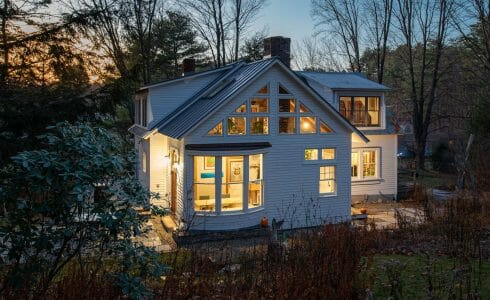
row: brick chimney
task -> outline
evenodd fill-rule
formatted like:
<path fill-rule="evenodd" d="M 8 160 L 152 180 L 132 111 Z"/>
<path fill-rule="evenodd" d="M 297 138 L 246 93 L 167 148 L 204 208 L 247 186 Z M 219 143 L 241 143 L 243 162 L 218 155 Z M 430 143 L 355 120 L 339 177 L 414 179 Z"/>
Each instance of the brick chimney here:
<path fill-rule="evenodd" d="M 182 64 L 183 72 L 182 76 L 185 76 L 193 74 L 195 71 L 195 59 L 193 58 L 185 58 Z"/>
<path fill-rule="evenodd" d="M 264 58 L 274 57 L 275 56 L 279 58 L 284 64 L 290 67 L 290 45 L 291 39 L 286 37 L 280 36 L 276 36 L 274 37 L 269 37 L 264 39 Z"/>

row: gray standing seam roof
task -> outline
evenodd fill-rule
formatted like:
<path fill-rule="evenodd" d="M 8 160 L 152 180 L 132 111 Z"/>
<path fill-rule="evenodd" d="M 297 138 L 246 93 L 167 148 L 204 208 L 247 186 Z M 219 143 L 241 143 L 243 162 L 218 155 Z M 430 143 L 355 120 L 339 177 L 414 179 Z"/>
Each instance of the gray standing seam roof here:
<path fill-rule="evenodd" d="M 270 64 L 274 62 L 274 59 L 267 59 L 248 64 L 243 64 L 236 67 L 225 73 L 199 92 L 192 98 L 181 106 L 188 106 L 184 109 L 178 108 L 171 114 L 155 125 L 154 128 L 158 127 L 160 132 L 171 137 L 179 139 L 187 132 L 191 129 L 212 111 L 220 106 L 232 95 L 254 78 Z M 223 86 L 217 86 L 218 92 L 208 97 L 200 97 L 203 95 L 217 82 L 223 80 L 224 77 L 230 77 L 234 77 Z"/>
<path fill-rule="evenodd" d="M 329 72 L 319 72 L 304 71 L 296 73 L 300 75 L 314 80 L 334 90 L 379 90 L 386 91 L 391 89 L 386 86 L 370 80 L 366 78 L 362 75 L 358 73 Z"/>

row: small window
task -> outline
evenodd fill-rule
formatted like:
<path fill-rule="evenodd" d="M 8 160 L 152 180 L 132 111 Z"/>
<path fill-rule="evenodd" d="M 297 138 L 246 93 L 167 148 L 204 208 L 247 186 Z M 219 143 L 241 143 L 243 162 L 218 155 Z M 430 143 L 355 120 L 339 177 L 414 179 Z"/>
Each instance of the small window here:
<path fill-rule="evenodd" d="M 318 160 L 318 149 L 305 149 L 304 153 L 305 159 L 306 160 Z"/>
<path fill-rule="evenodd" d="M 295 132 L 295 117 L 279 117 L 279 133 L 282 134 L 294 134 Z"/>
<path fill-rule="evenodd" d="M 145 174 L 147 171 L 147 156 L 145 151 L 143 151 L 142 154 L 142 170 Z"/>
<path fill-rule="evenodd" d="M 322 160 L 331 160 L 335 159 L 335 149 L 333 148 L 323 148 L 322 151 Z"/>
<path fill-rule="evenodd" d="M 311 113 L 311 110 L 304 105 L 304 104 L 300 102 L 300 113 Z"/>
<path fill-rule="evenodd" d="M 300 132 L 301 134 L 305 134 L 316 133 L 316 117 L 300 117 Z"/>
<path fill-rule="evenodd" d="M 257 113 L 268 112 L 268 98 L 253 98 L 251 101 L 251 103 L 250 108 L 252 113 Z"/>
<path fill-rule="evenodd" d="M 227 125 L 228 127 L 227 131 L 228 135 L 245 135 L 246 133 L 246 118 L 244 117 L 230 117 L 229 116 Z"/>
<path fill-rule="evenodd" d="M 268 134 L 268 117 L 252 117 L 250 120 L 250 130 L 251 134 Z"/>
<path fill-rule="evenodd" d="M 320 120 L 320 133 L 331 133 L 334 131 L 322 120 Z"/>
<path fill-rule="evenodd" d="M 246 113 L 246 104 L 245 102 L 239 106 L 235 111 L 237 113 Z"/>
<path fill-rule="evenodd" d="M 295 99 L 279 99 L 279 112 L 294 113 L 295 111 Z"/>
<path fill-rule="evenodd" d="M 269 90 L 268 85 L 265 85 L 265 86 L 261 88 L 258 92 L 258 94 L 268 94 L 269 92 Z"/>
<path fill-rule="evenodd" d="M 281 85 L 279 85 L 279 94 L 291 94 Z"/>
<path fill-rule="evenodd" d="M 219 122 L 215 127 L 211 129 L 208 133 L 209 136 L 218 136 L 222 135 L 223 131 L 222 130 L 222 122 Z"/>
<path fill-rule="evenodd" d="M 321 166 L 320 169 L 319 191 L 320 194 L 331 194 L 336 192 L 335 173 L 335 166 Z"/>

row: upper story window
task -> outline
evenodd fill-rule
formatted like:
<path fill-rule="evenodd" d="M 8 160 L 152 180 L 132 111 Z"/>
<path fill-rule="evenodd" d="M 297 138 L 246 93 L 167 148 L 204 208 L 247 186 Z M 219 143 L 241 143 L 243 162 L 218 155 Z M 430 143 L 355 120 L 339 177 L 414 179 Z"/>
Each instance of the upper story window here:
<path fill-rule="evenodd" d="M 248 134 L 255 135 L 267 135 L 269 132 L 269 99 L 268 95 L 269 91 L 269 85 L 266 85 L 259 89 L 252 98 L 247 101 L 242 102 L 237 108 L 235 108 L 225 120 L 225 122 L 221 121 L 214 127 L 208 131 L 208 136 L 221 136 L 225 132 L 228 136 L 244 135 Z"/>
<path fill-rule="evenodd" d="M 362 127 L 373 127 L 381 125 L 380 120 L 380 102 L 381 104 L 380 97 L 374 96 L 341 96 L 339 103 L 339 109 L 340 113 L 354 125 Z"/>
<path fill-rule="evenodd" d="M 333 132 L 325 122 L 317 118 L 310 108 L 309 108 L 302 102 L 296 99 L 281 85 L 279 85 L 278 114 L 278 130 L 279 134 L 294 134 L 298 133 L 298 126 L 300 134 L 316 134 L 320 127 L 320 133 L 328 133 Z M 318 121 L 320 125 L 318 127 Z"/>
<path fill-rule="evenodd" d="M 139 95 L 136 95 L 134 103 L 135 107 L 135 124 L 137 124 L 146 127 L 148 122 L 147 121 L 147 94 L 143 94 Z"/>

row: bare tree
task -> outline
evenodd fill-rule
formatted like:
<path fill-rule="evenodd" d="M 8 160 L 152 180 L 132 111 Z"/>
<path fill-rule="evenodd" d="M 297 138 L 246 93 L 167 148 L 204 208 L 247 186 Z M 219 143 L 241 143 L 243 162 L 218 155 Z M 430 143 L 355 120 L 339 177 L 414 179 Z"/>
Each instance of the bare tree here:
<path fill-rule="evenodd" d="M 360 58 L 360 42 L 361 24 L 359 19 L 361 14 L 360 6 L 358 6 L 358 2 L 354 0 L 344 0 L 340 1 L 336 0 L 312 0 L 312 15 L 317 21 L 316 27 L 323 31 L 330 33 L 338 38 L 343 48 L 343 51 L 347 56 L 349 64 L 351 70 L 359 72 L 362 70 L 362 66 Z"/>
<path fill-rule="evenodd" d="M 312 37 L 308 37 L 299 42 L 295 43 L 293 50 L 293 60 L 295 68 L 299 70 L 322 71 L 340 71 L 343 69 L 340 62 L 338 60 L 337 52 L 334 48 L 333 44 L 324 39 L 320 39 Z"/>
<path fill-rule="evenodd" d="M 187 12 L 192 21 L 194 27 L 201 37 L 208 45 L 211 50 L 214 63 L 217 66 L 223 66 L 226 62 L 226 48 L 227 33 L 230 25 L 230 21 L 226 14 L 225 0 L 184 0 L 180 2 L 180 4 L 183 10 Z"/>
<path fill-rule="evenodd" d="M 256 19 L 259 12 L 265 5 L 268 2 L 264 0 L 233 0 L 232 5 L 232 18 L 234 25 L 234 60 L 237 61 L 239 57 L 240 41 L 244 32 L 251 23 Z"/>
<path fill-rule="evenodd" d="M 367 37 L 370 45 L 374 45 L 374 49 L 376 57 L 376 70 L 377 80 L 380 84 L 383 82 L 385 62 L 387 51 L 388 38 L 390 33 L 391 19 L 393 11 L 393 0 L 367 0 L 365 4 L 365 12 L 364 14 L 368 29 Z"/>
<path fill-rule="evenodd" d="M 440 73 L 440 63 L 446 43 L 449 14 L 453 6 L 452 0 L 433 0 L 427 1 L 405 0 L 398 0 L 394 15 L 397 19 L 405 50 L 402 58 L 408 67 L 410 87 L 408 92 L 412 105 L 412 119 L 414 134 L 417 169 L 424 169 L 425 157 L 425 150 L 434 104 L 438 99 L 437 90 Z"/>

